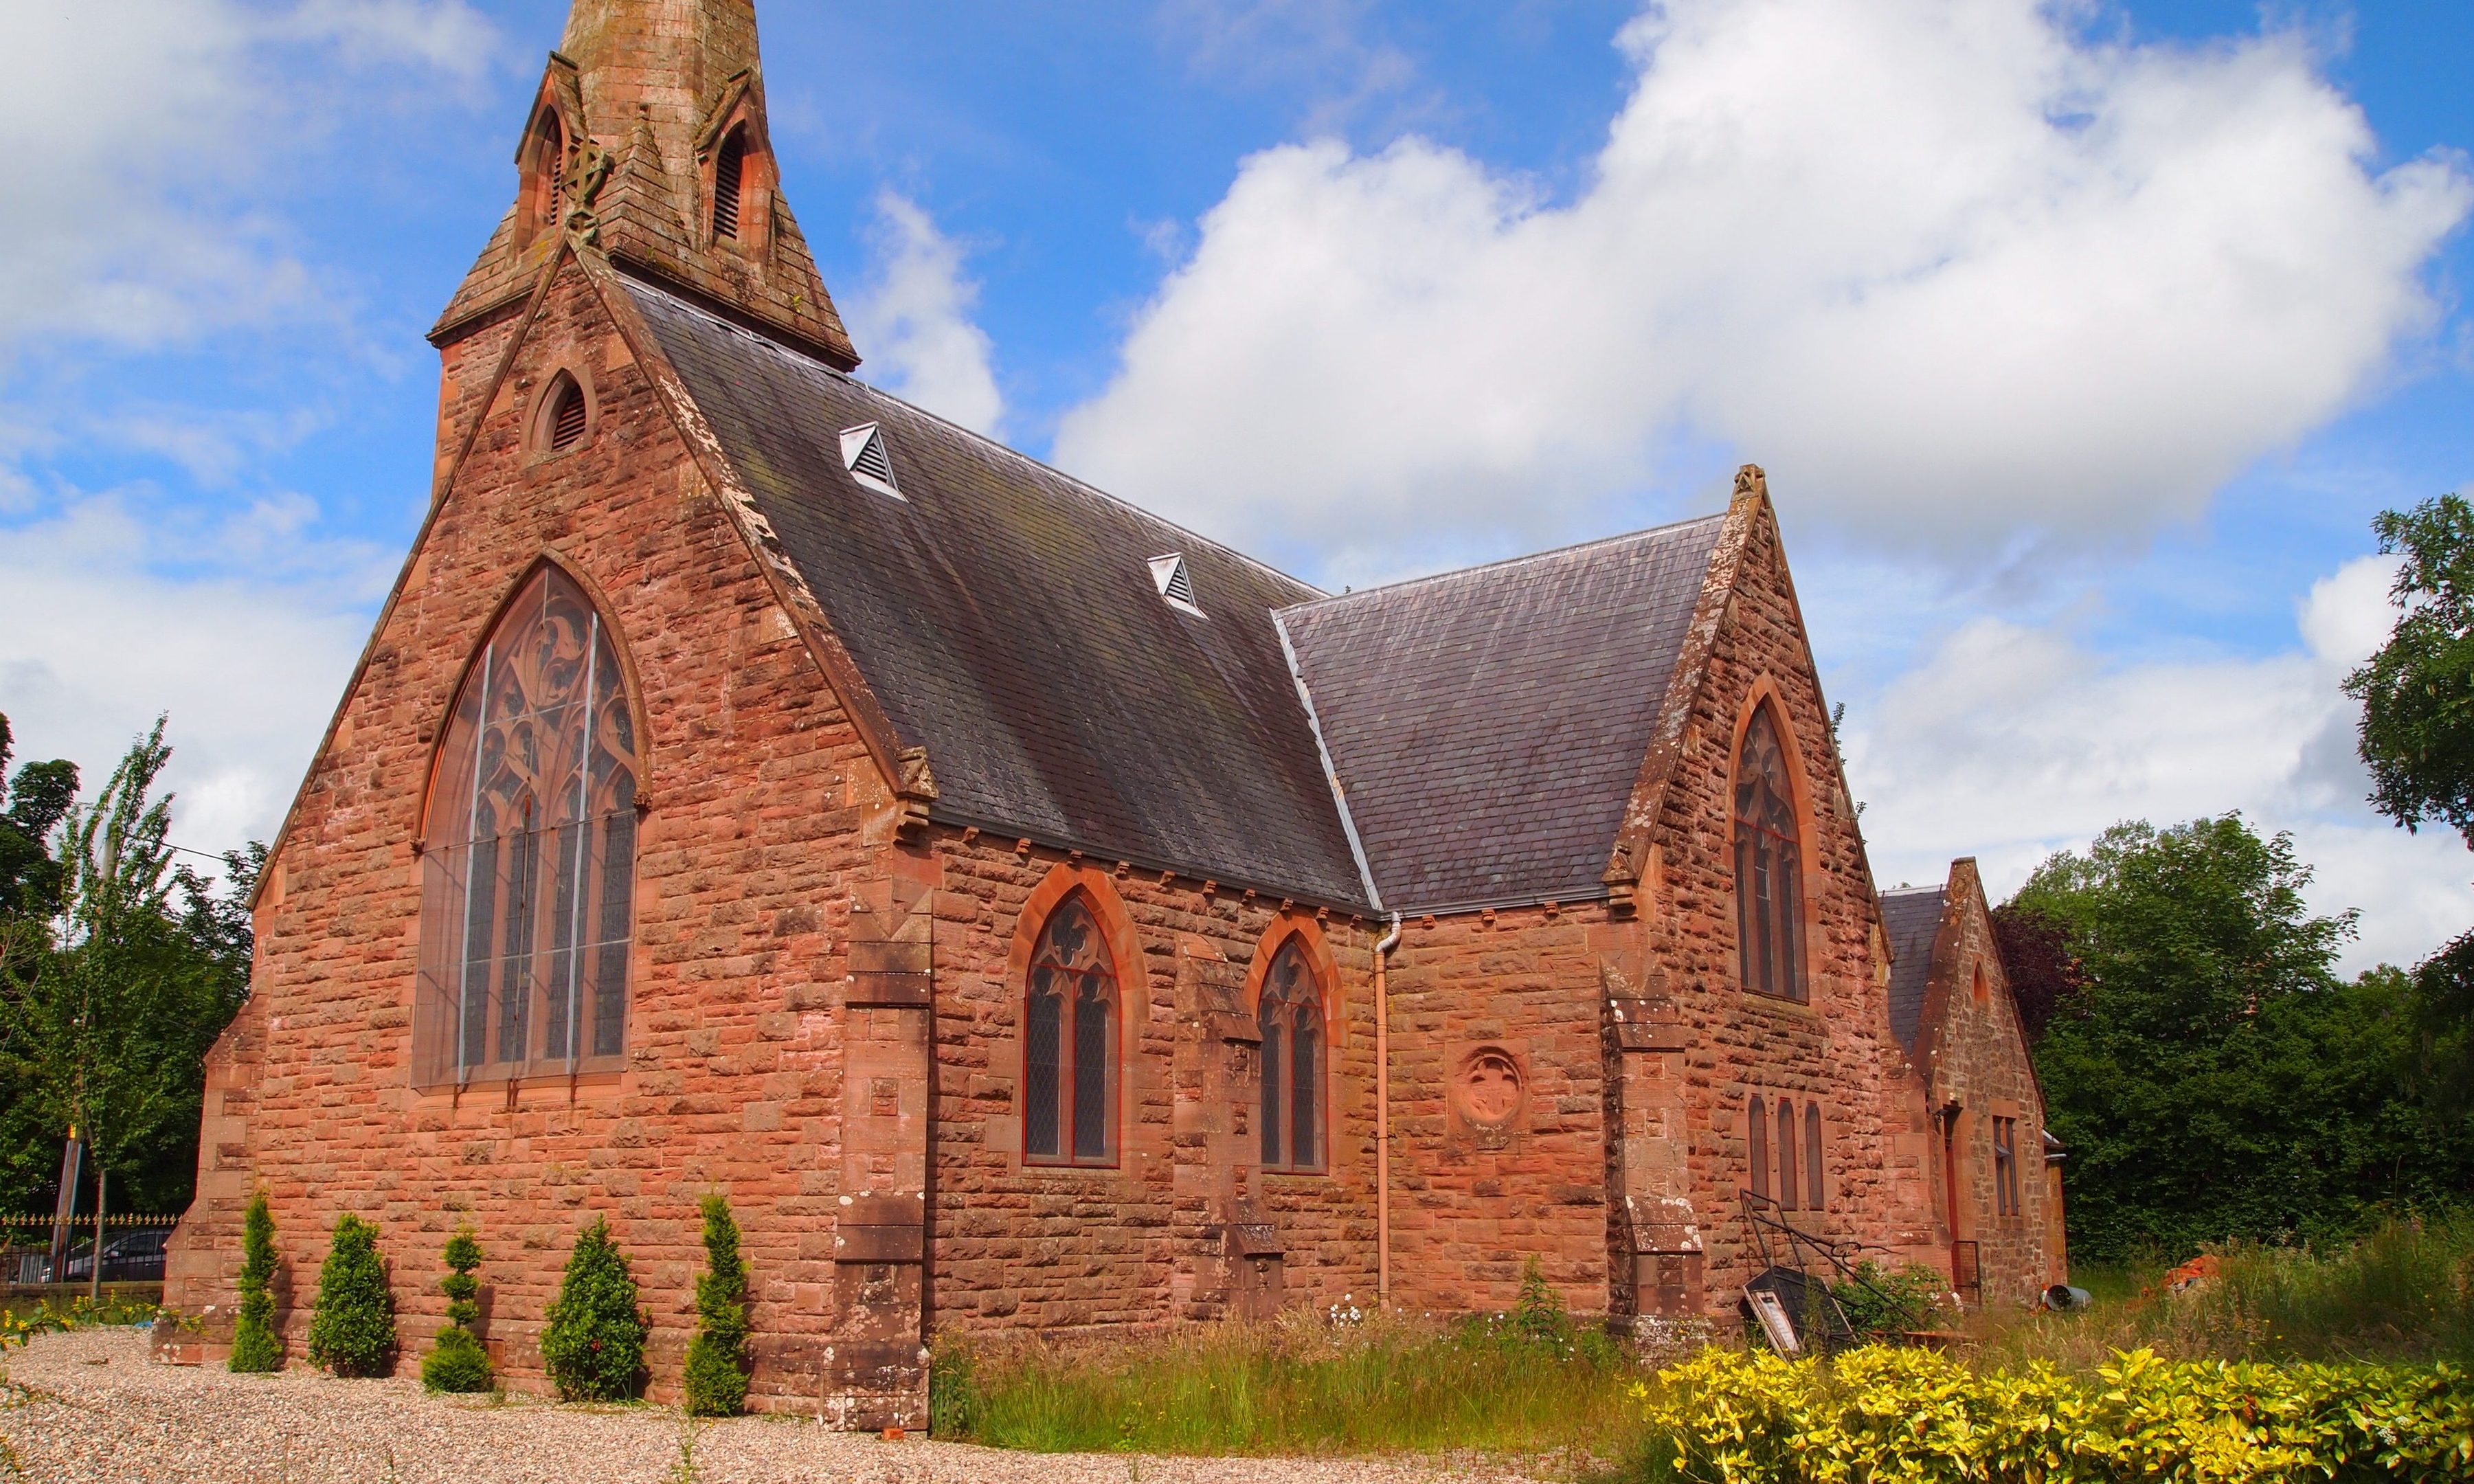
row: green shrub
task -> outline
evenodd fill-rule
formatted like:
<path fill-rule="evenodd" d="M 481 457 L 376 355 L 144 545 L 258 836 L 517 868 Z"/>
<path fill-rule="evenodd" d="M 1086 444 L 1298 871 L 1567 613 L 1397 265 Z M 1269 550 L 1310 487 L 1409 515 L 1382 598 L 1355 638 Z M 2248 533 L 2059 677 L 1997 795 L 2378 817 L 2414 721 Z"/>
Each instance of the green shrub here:
<path fill-rule="evenodd" d="M 2074 1376 L 2037 1362 L 2021 1371 L 1976 1371 L 1938 1352 L 1866 1347 L 1828 1363 L 1711 1350 L 1636 1389 L 1648 1422 L 1661 1437 L 1638 1462 L 1638 1472 L 1701 1484 L 1800 1484 L 1870 1479 L 2024 1481 L 2056 1484 L 2171 1479 L 2201 1484 L 2298 1484 L 2302 1480 L 2451 1480 L 2474 1472 L 2474 1387 L 2454 1368 L 2166 1361 L 2146 1350 L 2119 1354 L 2090 1376 Z"/>
<path fill-rule="evenodd" d="M 1908 1264 L 1893 1272 L 1867 1258 L 1854 1270 L 1861 1280 L 1829 1284 L 1829 1292 L 1837 1302 L 1853 1332 L 1860 1340 L 1891 1337 L 1954 1318 L 1948 1310 L 1950 1281 L 1937 1271 L 1923 1264 Z"/>
<path fill-rule="evenodd" d="M 547 1309 L 541 1346 L 545 1366 L 563 1399 L 570 1400 L 612 1400 L 633 1396 L 641 1381 L 644 1343 L 651 1323 L 639 1304 L 639 1291 L 624 1255 L 617 1250 L 604 1218 L 597 1218 L 578 1235 L 557 1298 Z"/>
<path fill-rule="evenodd" d="M 432 1350 L 423 1360 L 421 1372 L 424 1388 L 436 1393 L 462 1394 L 489 1393 L 495 1387 L 495 1373 L 483 1345 L 471 1331 L 453 1326 L 441 1329 Z"/>
<path fill-rule="evenodd" d="M 281 1344 L 273 1327 L 274 1302 L 270 1285 L 276 1274 L 278 1258 L 274 1243 L 274 1226 L 266 1193 L 261 1189 L 253 1196 L 244 1220 L 243 1261 L 239 1277 L 240 1303 L 228 1368 L 235 1373 L 270 1373 L 280 1369 L 283 1359 Z"/>
<path fill-rule="evenodd" d="M 447 1393 L 478 1393 L 492 1390 L 496 1379 L 485 1350 L 471 1328 L 479 1316 L 477 1280 L 472 1276 L 483 1256 L 470 1226 L 459 1229 L 447 1244 L 442 1257 L 450 1271 L 439 1285 L 448 1298 L 447 1326 L 441 1330 L 431 1352 L 423 1359 L 422 1377 L 425 1390 Z"/>
<path fill-rule="evenodd" d="M 397 1346 L 395 1312 L 385 1258 L 377 1247 L 377 1227 L 347 1212 L 337 1219 L 328 1254 L 324 1263 L 308 1340 L 308 1355 L 313 1363 L 324 1364 L 337 1376 L 376 1376 L 390 1374 Z"/>
<path fill-rule="evenodd" d="M 684 1378 L 685 1409 L 691 1416 L 731 1416 L 744 1405 L 750 1362 L 747 1344 L 746 1272 L 739 1252 L 740 1233 L 723 1195 L 712 1192 L 700 1203 L 709 1269 L 697 1278 L 698 1327 L 687 1353 Z"/>

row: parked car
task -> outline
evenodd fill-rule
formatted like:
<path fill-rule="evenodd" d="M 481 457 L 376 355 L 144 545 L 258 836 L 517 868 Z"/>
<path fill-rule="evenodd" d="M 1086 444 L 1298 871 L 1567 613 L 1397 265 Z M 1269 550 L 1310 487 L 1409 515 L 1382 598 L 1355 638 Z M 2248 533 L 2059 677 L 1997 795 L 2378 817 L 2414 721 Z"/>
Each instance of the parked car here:
<path fill-rule="evenodd" d="M 142 1228 L 114 1235 L 105 1243 L 102 1278 L 107 1282 L 163 1280 L 165 1269 L 165 1250 L 171 1229 L 162 1228 Z M 64 1265 L 67 1282 L 90 1281 L 93 1274 L 92 1244 L 90 1239 L 74 1246 Z"/>

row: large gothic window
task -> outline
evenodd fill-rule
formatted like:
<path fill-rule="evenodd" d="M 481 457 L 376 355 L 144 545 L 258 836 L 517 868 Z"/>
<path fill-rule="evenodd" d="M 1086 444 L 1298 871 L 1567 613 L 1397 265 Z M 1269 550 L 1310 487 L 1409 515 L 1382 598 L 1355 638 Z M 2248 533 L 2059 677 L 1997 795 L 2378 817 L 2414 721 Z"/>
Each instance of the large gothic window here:
<path fill-rule="evenodd" d="M 525 584 L 478 654 L 451 711 L 433 783 L 424 837 L 418 1066 L 424 1084 L 616 1067 L 625 1047 L 637 826 L 637 740 L 614 637 L 594 606 L 566 573 L 546 565 Z"/>
<path fill-rule="evenodd" d="M 1801 1001 L 1807 998 L 1801 939 L 1803 912 L 1798 834 L 1785 759 L 1768 707 L 1758 709 L 1743 740 L 1736 764 L 1734 841 L 1741 982 L 1747 990 Z"/>
<path fill-rule="evenodd" d="M 1317 1171 L 1324 1167 L 1324 1142 L 1322 1122 L 1325 1062 L 1322 999 L 1315 975 L 1298 937 L 1292 935 L 1275 954 L 1259 996 L 1258 1024 L 1262 1036 L 1260 1131 L 1262 1166 L 1272 1170 Z"/>
<path fill-rule="evenodd" d="M 1031 1163 L 1105 1165 L 1116 1163 L 1119 1015 L 1116 979 L 1105 943 L 1089 903 L 1079 892 L 1060 903 L 1046 921 L 1033 952 L 1029 975 L 1025 1034 L 1025 1156 Z"/>

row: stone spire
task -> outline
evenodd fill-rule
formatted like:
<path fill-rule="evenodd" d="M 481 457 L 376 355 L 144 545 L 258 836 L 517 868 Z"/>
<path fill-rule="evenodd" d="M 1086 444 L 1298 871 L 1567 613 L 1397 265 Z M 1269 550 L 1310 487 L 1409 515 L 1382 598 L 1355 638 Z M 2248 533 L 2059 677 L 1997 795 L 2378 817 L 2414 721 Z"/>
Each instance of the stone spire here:
<path fill-rule="evenodd" d="M 563 233 L 575 233 L 630 271 L 848 370 L 859 361 L 778 184 L 766 126 L 753 0 L 573 0 L 561 51 L 551 53 L 517 148 L 520 195 L 430 335 L 444 346 L 522 299 Z"/>

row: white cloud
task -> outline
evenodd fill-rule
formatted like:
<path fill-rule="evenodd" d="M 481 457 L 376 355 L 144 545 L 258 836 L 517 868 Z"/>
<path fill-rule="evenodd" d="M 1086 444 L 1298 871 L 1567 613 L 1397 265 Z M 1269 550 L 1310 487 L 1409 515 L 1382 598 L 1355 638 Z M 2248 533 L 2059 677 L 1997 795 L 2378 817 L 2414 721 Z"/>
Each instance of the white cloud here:
<path fill-rule="evenodd" d="M 82 766 L 89 792 L 158 711 L 168 711 L 175 756 L 165 781 L 176 792 L 174 842 L 210 852 L 272 837 L 365 639 L 380 561 L 364 546 L 303 543 L 300 534 L 316 513 L 300 496 L 261 501 L 223 522 L 203 525 L 99 496 L 78 501 L 55 518 L 0 532 L 0 711 L 11 718 L 19 761 L 66 756 Z M 165 576 L 159 569 L 174 562 L 252 575 Z"/>
<path fill-rule="evenodd" d="M 0 354 L 33 336 L 65 336 L 128 347 L 151 347 L 223 326 L 330 312 L 280 227 L 258 210 L 243 182 L 274 161 L 308 128 L 294 105 L 318 91 L 303 81 L 316 62 L 277 73 L 275 53 L 286 47 L 332 48 L 349 62 L 382 70 L 381 87 L 419 85 L 401 62 L 469 78 L 485 61 L 494 31 L 461 0 L 313 0 L 279 10 L 223 0 L 114 0 L 108 5 L 11 4 L 0 12 L 0 199 L 9 202 L 9 229 L 0 238 Z"/>
<path fill-rule="evenodd" d="M 2038 0 L 1669 0 L 1623 32 L 1638 79 L 1578 198 L 1559 204 L 1457 152 L 1413 137 L 1369 157 L 1324 141 L 1251 157 L 1127 339 L 1117 378 L 1060 426 L 1057 459 L 1105 486 L 1225 536 L 1290 541 L 1346 567 L 1407 530 L 1530 539 L 1568 529 L 1651 478 L 1676 440 L 1727 443 L 1769 466 L 1779 497 L 1898 544 L 1998 542 L 2026 528 L 2074 536 L 2140 529 L 2196 511 L 2226 477 L 2331 418 L 2385 372 L 2393 346 L 2430 322 L 2424 265 L 2474 203 L 2474 180 L 2450 158 L 2373 170 L 2368 125 L 2295 37 L 2274 34 L 2195 50 L 2096 44 Z"/>
<path fill-rule="evenodd" d="M 2316 583 L 2297 608 L 2301 646 L 2263 657 L 2107 664 L 2061 631 L 1982 617 L 1959 628 L 1921 666 L 1894 681 L 1849 721 L 1844 735 L 1851 787 L 1868 804 L 1863 819 L 1877 878 L 1886 885 L 1940 881 L 1952 857 L 1975 854 L 1997 896 L 2015 888 L 2043 858 L 2129 817 L 2165 824 L 2239 808 L 2260 829 L 2292 829 L 2300 858 L 2317 867 L 2312 905 L 2321 912 L 2362 908 L 2362 937 L 2347 954 L 2348 966 L 2415 960 L 2474 923 L 2474 859 L 2452 831 L 2408 836 L 2367 809 L 2367 779 L 2353 752 L 2357 709 L 2339 688 L 2342 676 L 2381 643 L 2394 616 L 2386 596 L 2394 562 L 2365 556 Z"/>
<path fill-rule="evenodd" d="M 962 247 L 940 231 L 922 207 L 888 190 L 878 197 L 879 223 L 874 237 L 876 263 L 868 287 L 848 303 L 850 326 L 869 380 L 954 422 L 994 436 L 1002 419 L 1003 401 L 993 375 L 990 338 L 969 318 L 980 289 L 964 275 Z"/>

